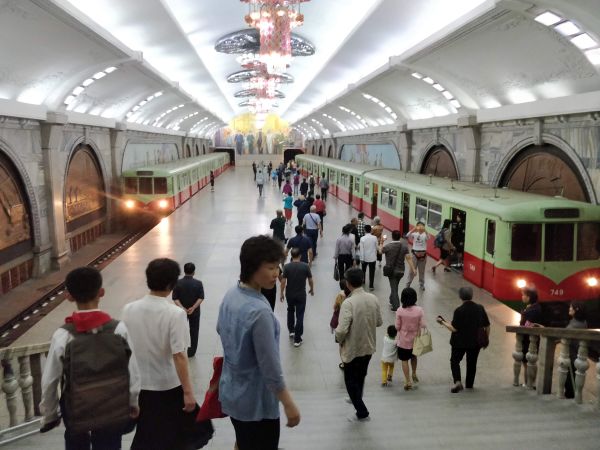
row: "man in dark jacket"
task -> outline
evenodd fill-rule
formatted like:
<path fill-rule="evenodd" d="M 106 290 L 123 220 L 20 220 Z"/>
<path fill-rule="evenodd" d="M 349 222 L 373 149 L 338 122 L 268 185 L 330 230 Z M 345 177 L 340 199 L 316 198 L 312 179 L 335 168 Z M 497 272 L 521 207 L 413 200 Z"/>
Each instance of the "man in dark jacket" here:
<path fill-rule="evenodd" d="M 297 216 L 299 225 L 302 225 L 303 221 L 305 215 L 309 213 L 312 202 L 310 199 L 306 199 L 300 196 L 293 204 L 297 209 Z"/>
<path fill-rule="evenodd" d="M 303 178 L 299 188 L 300 189 L 300 193 L 301 195 L 306 197 L 309 189 L 309 186 L 307 182 L 306 178 Z"/>

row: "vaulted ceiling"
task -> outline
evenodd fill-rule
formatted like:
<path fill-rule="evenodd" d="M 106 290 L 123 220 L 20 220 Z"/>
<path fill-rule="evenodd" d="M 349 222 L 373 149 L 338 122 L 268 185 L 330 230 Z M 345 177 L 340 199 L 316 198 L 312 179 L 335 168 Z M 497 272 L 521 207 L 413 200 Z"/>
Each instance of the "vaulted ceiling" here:
<path fill-rule="evenodd" d="M 279 87 L 285 95 L 277 112 L 292 123 L 307 137 L 322 137 L 337 133 L 358 133 L 377 127 L 417 126 L 420 121 L 475 115 L 478 120 L 522 114 L 511 106 L 534 103 L 542 113 L 562 106 L 547 101 L 587 94 L 600 100 L 600 4 L 599 0 L 541 0 L 534 3 L 516 0 L 314 0 L 301 5 L 306 23 L 294 31 L 315 45 L 315 55 L 294 58 L 289 71 L 296 81 Z M 216 52 L 213 45 L 221 36 L 246 28 L 243 18 L 248 6 L 237 0 L 0 0 L 0 99 L 17 110 L 21 102 L 76 116 L 92 116 L 149 128 L 157 127 L 197 134 L 211 132 L 245 110 L 234 96 L 240 85 L 226 82 L 228 75 L 241 69 L 234 56 Z M 546 25 L 534 19 L 549 10 L 560 20 L 547 16 Z"/>

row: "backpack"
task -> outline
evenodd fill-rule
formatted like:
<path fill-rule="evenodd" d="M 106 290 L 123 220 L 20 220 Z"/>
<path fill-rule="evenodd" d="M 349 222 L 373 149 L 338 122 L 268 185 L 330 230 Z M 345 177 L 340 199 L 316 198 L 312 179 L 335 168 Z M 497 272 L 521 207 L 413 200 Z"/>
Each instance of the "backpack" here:
<path fill-rule="evenodd" d="M 111 320 L 94 332 L 77 332 L 73 323 L 64 324 L 62 328 L 68 331 L 73 338 L 66 346 L 63 360 L 62 389 L 61 401 L 65 426 L 74 434 L 98 430 L 107 430 L 118 432 L 125 430 L 130 421 L 129 360 L 132 351 L 123 337 L 114 333 L 119 321 Z"/>
<path fill-rule="evenodd" d="M 444 234 L 446 230 L 445 229 L 441 229 L 436 236 L 434 242 L 434 247 L 438 248 L 442 248 L 446 240 Z"/>

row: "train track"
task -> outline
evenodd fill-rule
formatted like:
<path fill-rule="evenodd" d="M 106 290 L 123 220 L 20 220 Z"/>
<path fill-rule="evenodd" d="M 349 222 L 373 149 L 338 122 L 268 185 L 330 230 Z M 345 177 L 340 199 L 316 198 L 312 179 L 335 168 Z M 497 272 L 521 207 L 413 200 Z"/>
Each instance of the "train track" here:
<path fill-rule="evenodd" d="M 25 310 L 16 315 L 15 317 L 0 327 L 0 348 L 8 347 L 17 339 L 59 305 L 66 297 L 64 282 L 61 282 L 47 291 Z M 130 234 L 91 261 L 87 265 L 101 270 L 131 246 L 150 230 L 153 225 Z"/>

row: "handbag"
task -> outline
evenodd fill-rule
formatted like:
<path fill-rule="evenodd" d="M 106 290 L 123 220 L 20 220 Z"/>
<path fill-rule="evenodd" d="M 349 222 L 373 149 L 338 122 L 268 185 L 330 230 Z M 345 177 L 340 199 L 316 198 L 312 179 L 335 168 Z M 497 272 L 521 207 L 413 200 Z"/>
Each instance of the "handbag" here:
<path fill-rule="evenodd" d="M 489 345 L 489 337 L 485 329 L 486 328 L 481 327 L 477 329 L 477 344 L 479 348 L 483 348 L 484 349 L 488 347 Z"/>
<path fill-rule="evenodd" d="M 413 345 L 412 353 L 416 356 L 420 356 L 433 351 L 432 342 L 432 338 L 430 333 L 428 329 L 423 328 L 420 334 L 416 336 L 414 340 Z"/>
<path fill-rule="evenodd" d="M 212 438 L 214 434 L 214 428 L 211 420 L 197 421 L 195 418 L 199 408 L 197 404 L 195 409 L 192 413 L 183 413 L 183 422 L 181 431 L 184 436 L 184 441 L 182 449 L 187 450 L 193 450 L 202 448 L 206 446 Z"/>
<path fill-rule="evenodd" d="M 340 281 L 340 277 L 338 264 L 336 260 L 334 267 L 333 277 L 335 281 Z"/>
<path fill-rule="evenodd" d="M 197 422 L 205 421 L 209 419 L 226 417 L 221 408 L 221 404 L 219 400 L 219 383 L 223 365 L 223 357 L 215 357 L 213 360 L 213 375 L 210 381 L 208 390 L 206 392 L 204 401 L 197 414 L 196 419 Z"/>

